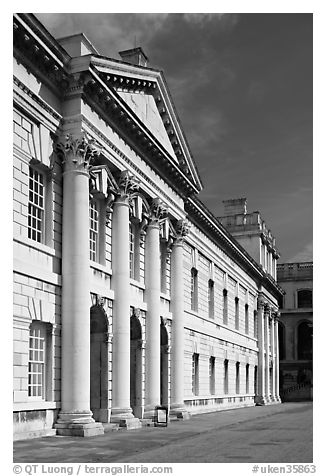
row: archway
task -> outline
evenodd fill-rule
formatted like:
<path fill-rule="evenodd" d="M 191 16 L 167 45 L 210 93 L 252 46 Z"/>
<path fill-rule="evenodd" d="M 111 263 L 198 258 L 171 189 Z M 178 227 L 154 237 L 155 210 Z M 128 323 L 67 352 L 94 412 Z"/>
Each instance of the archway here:
<path fill-rule="evenodd" d="M 138 418 L 142 418 L 143 402 L 142 393 L 142 330 L 140 320 L 134 315 L 132 315 L 130 321 L 130 403 L 134 416 Z"/>
<path fill-rule="evenodd" d="M 160 405 L 168 405 L 169 399 L 169 388 L 168 381 L 169 383 L 168 368 L 168 335 L 166 327 L 162 319 L 161 318 L 160 335 Z"/>
<path fill-rule="evenodd" d="M 90 405 L 95 421 L 104 422 L 109 422 L 108 397 L 108 347 L 107 338 L 108 328 L 107 317 L 102 307 L 96 305 L 91 308 L 90 315 Z"/>
<path fill-rule="evenodd" d="M 298 356 L 298 360 L 312 360 L 312 353 L 313 343 L 312 338 L 313 326 L 312 322 L 304 321 L 299 324 L 298 329 L 298 341 L 297 339 L 298 345 L 297 350 Z"/>

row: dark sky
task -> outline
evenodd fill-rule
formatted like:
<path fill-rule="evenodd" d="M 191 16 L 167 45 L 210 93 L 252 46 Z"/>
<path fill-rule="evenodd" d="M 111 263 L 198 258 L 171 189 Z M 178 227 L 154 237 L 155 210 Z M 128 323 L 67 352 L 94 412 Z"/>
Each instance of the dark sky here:
<path fill-rule="evenodd" d="M 59 14 L 47 13 L 36 15 L 54 37 L 58 37 L 83 32 L 102 55 L 119 59 L 118 51 L 141 45 L 149 58 L 150 66 L 163 70 L 184 130 L 204 185 L 200 198 L 217 216 L 223 214 L 222 200 L 243 197 L 248 198 L 248 211 L 258 210 L 276 238 L 277 247 L 281 254 L 280 262 L 312 260 L 312 14 L 256 14 L 157 14 L 67 13 Z"/>

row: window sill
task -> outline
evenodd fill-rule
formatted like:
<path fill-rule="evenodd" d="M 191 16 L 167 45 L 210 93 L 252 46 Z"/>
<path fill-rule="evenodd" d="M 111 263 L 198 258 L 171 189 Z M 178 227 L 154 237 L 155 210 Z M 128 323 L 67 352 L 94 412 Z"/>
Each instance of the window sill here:
<path fill-rule="evenodd" d="M 39 400 L 34 400 L 30 401 L 21 403 L 14 403 L 13 406 L 13 412 L 22 411 L 38 410 L 53 409 L 60 408 L 61 406 L 60 402 L 47 401 Z"/>
<path fill-rule="evenodd" d="M 14 241 L 21 244 L 42 252 L 51 256 L 61 257 L 61 253 L 59 253 L 53 248 L 49 246 L 42 243 L 37 242 L 29 238 L 25 238 L 23 239 L 16 237 L 14 237 Z"/>
<path fill-rule="evenodd" d="M 94 269 L 98 271 L 100 271 L 107 274 L 112 275 L 112 269 L 107 267 L 106 266 L 96 262 L 90 260 L 90 268 Z"/>
<path fill-rule="evenodd" d="M 139 281 L 138 281 L 134 279 L 130 278 L 130 285 L 131 285 L 135 287 L 137 287 L 143 290 L 145 290 L 145 285 Z"/>

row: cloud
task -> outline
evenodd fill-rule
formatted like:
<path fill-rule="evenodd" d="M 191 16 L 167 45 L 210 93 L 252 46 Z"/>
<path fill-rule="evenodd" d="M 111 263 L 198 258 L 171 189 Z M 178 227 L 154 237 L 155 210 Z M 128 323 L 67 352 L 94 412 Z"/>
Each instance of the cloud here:
<path fill-rule="evenodd" d="M 299 262 L 306 262 L 313 261 L 313 242 L 309 242 L 306 246 L 291 258 L 286 261 L 289 262 L 294 262 L 292 263 Z"/>
<path fill-rule="evenodd" d="M 215 21 L 220 29 L 224 31 L 228 29 L 232 29 L 239 21 L 239 15 L 235 14 L 215 13 L 183 13 L 183 19 L 187 22 L 201 27 L 206 26 L 207 22 L 211 22 Z"/>
<path fill-rule="evenodd" d="M 266 88 L 263 84 L 262 82 L 255 80 L 251 80 L 248 89 L 247 95 L 247 99 L 251 102 L 258 104 L 262 103 L 263 100 L 266 92 Z"/>

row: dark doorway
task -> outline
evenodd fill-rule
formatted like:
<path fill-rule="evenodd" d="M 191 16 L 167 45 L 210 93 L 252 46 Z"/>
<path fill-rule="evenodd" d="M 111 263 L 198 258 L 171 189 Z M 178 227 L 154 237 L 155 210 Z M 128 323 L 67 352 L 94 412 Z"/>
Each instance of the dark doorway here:
<path fill-rule="evenodd" d="M 168 384 L 169 380 L 168 363 L 168 333 L 165 324 L 161 319 L 160 334 L 160 401 L 161 405 L 168 405 L 169 399 L 169 386 Z"/>
<path fill-rule="evenodd" d="M 108 399 L 108 349 L 107 338 L 108 328 L 107 317 L 102 307 L 96 305 L 91 308 L 90 315 L 90 405 L 95 421 L 104 422 L 109 422 Z"/>
<path fill-rule="evenodd" d="M 142 418 L 143 403 L 142 394 L 142 363 L 143 359 L 142 354 L 142 330 L 140 320 L 133 314 L 130 321 L 130 393 L 130 403 L 134 416 L 138 418 Z"/>

